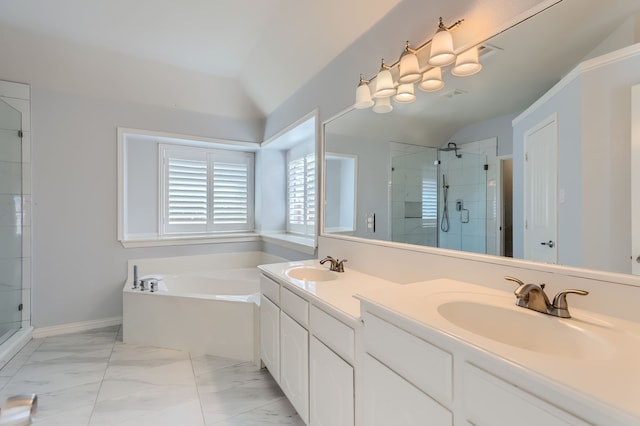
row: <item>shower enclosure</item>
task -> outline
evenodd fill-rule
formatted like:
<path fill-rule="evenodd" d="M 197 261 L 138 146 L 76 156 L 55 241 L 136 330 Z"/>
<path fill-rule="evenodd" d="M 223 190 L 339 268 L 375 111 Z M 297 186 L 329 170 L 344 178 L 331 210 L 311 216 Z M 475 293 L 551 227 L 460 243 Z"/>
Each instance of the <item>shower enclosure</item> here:
<path fill-rule="evenodd" d="M 21 113 L 0 99 L 0 346 L 21 328 L 22 319 L 22 210 L 22 143 L 21 132 L 22 120 Z"/>
<path fill-rule="evenodd" d="M 488 215 L 494 207 L 488 201 L 487 156 L 481 153 L 465 151 L 451 143 L 445 149 L 441 149 L 396 143 L 392 145 L 392 167 L 390 191 L 391 219 L 391 241 L 482 253 L 488 253 L 488 241 L 491 237 L 487 231 L 492 225 L 488 219 Z"/>

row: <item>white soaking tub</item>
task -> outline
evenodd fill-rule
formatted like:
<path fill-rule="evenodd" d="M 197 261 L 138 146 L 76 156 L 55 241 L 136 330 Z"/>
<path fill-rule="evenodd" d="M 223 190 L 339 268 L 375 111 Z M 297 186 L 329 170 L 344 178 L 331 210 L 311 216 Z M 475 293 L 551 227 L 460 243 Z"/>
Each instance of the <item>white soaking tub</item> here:
<path fill-rule="evenodd" d="M 123 289 L 123 342 L 184 350 L 199 354 L 207 354 L 250 361 L 259 364 L 259 273 L 258 264 L 280 262 L 284 260 L 261 252 L 238 253 L 166 258 L 129 260 L 129 277 Z M 133 289 L 133 265 L 137 265 L 138 279 L 151 278 L 157 283 L 155 291 Z"/>

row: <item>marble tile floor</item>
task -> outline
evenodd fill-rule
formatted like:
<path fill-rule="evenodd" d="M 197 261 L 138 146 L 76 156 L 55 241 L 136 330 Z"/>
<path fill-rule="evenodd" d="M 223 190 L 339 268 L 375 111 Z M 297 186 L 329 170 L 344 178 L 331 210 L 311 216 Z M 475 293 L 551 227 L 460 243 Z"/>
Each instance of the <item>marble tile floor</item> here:
<path fill-rule="evenodd" d="M 187 352 L 122 343 L 121 328 L 117 326 L 79 333 L 56 336 L 32 340 L 8 363 L 0 370 L 0 403 L 9 396 L 24 393 L 38 393 L 38 409 L 33 425 L 96 426 L 116 425 L 157 426 L 195 426 L 206 425 L 227 426 L 300 425 L 304 424 L 268 372 L 256 368 L 252 363 L 206 355 L 192 355 Z"/>

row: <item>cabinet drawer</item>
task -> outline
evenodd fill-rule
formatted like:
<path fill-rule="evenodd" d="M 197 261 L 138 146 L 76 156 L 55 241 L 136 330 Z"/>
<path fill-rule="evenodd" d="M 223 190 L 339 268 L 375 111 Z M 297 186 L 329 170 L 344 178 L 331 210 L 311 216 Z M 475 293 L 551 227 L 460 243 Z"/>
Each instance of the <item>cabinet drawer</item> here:
<path fill-rule="evenodd" d="M 280 294 L 280 303 L 281 309 L 285 311 L 289 316 L 305 327 L 308 327 L 308 317 L 309 305 L 307 301 L 283 287 Z"/>
<path fill-rule="evenodd" d="M 261 293 L 263 294 L 273 302 L 278 306 L 280 302 L 279 292 L 280 286 L 278 283 L 264 275 L 260 275 L 260 285 Z"/>
<path fill-rule="evenodd" d="M 452 399 L 452 354 L 441 349 L 377 317 L 365 312 L 363 316 L 364 320 L 364 335 L 366 351 L 417 387 L 444 404 L 450 404 Z"/>
<path fill-rule="evenodd" d="M 437 426 L 453 425 L 453 416 L 451 412 L 391 370 L 367 354 L 364 360 L 364 406 L 368 408 L 363 413 L 363 424 L 370 426 L 387 426 L 391 425 L 414 426 L 432 425 Z"/>
<path fill-rule="evenodd" d="M 354 330 L 323 311 L 312 305 L 310 312 L 310 326 L 312 333 L 344 359 L 348 362 L 353 364 L 354 360 Z"/>
<path fill-rule="evenodd" d="M 589 425 L 586 422 L 516 387 L 481 369 L 469 364 L 465 364 L 463 372 L 464 376 L 462 392 L 464 402 L 465 418 L 472 424 L 505 424 L 558 426 L 563 425 Z"/>

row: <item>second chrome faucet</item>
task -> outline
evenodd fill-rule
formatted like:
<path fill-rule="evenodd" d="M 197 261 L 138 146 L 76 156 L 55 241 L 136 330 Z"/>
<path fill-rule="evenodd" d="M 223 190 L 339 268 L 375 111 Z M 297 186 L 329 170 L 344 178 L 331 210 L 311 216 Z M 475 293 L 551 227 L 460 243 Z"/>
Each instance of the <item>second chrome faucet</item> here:
<path fill-rule="evenodd" d="M 566 297 L 568 294 L 589 295 L 587 291 L 575 289 L 569 289 L 563 290 L 557 293 L 551 303 L 546 293 L 544 292 L 545 284 L 538 285 L 536 284 L 526 284 L 521 280 L 517 278 L 509 276 L 503 277 L 509 281 L 515 282 L 519 286 L 514 292 L 516 299 L 516 305 L 550 315 L 565 318 L 571 318 L 568 308 Z"/>

